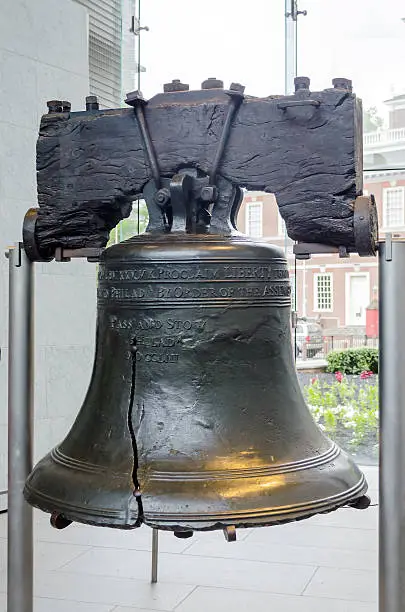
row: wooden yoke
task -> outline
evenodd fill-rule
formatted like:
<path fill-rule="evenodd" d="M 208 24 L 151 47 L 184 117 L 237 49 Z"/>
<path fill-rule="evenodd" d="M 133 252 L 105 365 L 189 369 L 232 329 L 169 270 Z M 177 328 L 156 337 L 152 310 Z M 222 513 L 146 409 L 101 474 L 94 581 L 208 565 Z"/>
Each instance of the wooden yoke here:
<path fill-rule="evenodd" d="M 289 235 L 294 240 L 340 246 L 361 252 L 362 248 L 356 243 L 355 218 L 355 199 L 362 194 L 362 104 L 351 91 L 351 83 L 345 79 L 335 79 L 333 88 L 317 92 L 309 92 L 309 78 L 296 78 L 296 93 L 291 96 L 270 96 L 266 98 L 243 96 L 229 120 L 230 95 L 235 91 L 220 88 L 221 82 L 207 80 L 199 91 L 177 90 L 189 87 L 165 87 L 165 93 L 157 95 L 143 105 L 142 111 L 160 175 L 164 179 L 170 178 L 183 168 L 195 168 L 199 176 L 211 177 L 213 165 L 217 164 L 215 186 L 221 191 L 221 184 L 274 193 Z M 143 193 L 144 185 L 156 178 L 156 168 L 152 167 L 137 109 L 99 110 L 94 99 L 85 112 L 69 112 L 69 107 L 58 101 L 48 103 L 50 112 L 42 117 L 37 148 L 38 213 L 34 238 L 43 253 L 53 253 L 58 248 L 105 247 L 111 229 L 123 218 L 130 214 L 132 201 Z M 378 236 L 374 198 L 368 198 L 366 208 L 363 203 L 360 219 L 370 244 L 362 251 L 371 251 Z M 227 120 L 230 126 L 220 159 L 217 155 Z M 214 221 L 217 204 L 213 203 L 211 212 Z M 229 233 L 237 231 L 229 224 Z"/>

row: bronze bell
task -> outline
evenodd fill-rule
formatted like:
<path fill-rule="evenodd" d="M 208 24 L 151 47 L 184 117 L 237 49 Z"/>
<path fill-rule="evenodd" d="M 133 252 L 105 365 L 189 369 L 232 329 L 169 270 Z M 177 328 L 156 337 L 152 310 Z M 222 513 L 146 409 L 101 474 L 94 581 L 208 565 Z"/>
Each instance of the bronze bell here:
<path fill-rule="evenodd" d="M 264 242 L 258 244 L 235 230 L 235 219 L 241 198 L 240 190 L 221 180 L 218 193 L 192 170 L 185 170 L 171 179 L 164 179 L 159 192 L 152 181 L 144 191 L 151 219 L 146 233 L 104 250 L 99 267 L 97 337 L 94 370 L 85 401 L 66 439 L 37 464 L 26 483 L 25 495 L 28 502 L 66 522 L 73 521 L 126 529 L 144 524 L 186 535 L 192 531 L 267 525 L 301 519 L 349 504 L 361 506 L 367 487 L 364 476 L 349 457 L 317 427 L 303 399 L 294 365 L 290 328 L 291 302 L 287 263 L 281 250 Z M 207 199 L 217 200 L 216 206 L 207 206 Z"/>

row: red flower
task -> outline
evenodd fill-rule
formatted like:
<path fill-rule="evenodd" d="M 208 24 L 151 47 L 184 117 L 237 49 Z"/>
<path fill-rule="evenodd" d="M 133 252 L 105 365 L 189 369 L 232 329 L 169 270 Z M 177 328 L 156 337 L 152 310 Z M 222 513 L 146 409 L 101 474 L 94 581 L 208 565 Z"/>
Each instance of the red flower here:
<path fill-rule="evenodd" d="M 360 378 L 364 380 L 370 378 L 372 375 L 373 377 L 373 372 L 371 371 L 364 371 L 360 374 Z"/>
<path fill-rule="evenodd" d="M 335 377 L 336 381 L 340 383 L 342 382 L 344 377 L 343 378 L 343 374 L 339 371 L 335 373 Z"/>
<path fill-rule="evenodd" d="M 311 377 L 310 384 L 312 385 L 316 383 L 317 379 L 318 378 L 314 377 L 312 379 Z"/>

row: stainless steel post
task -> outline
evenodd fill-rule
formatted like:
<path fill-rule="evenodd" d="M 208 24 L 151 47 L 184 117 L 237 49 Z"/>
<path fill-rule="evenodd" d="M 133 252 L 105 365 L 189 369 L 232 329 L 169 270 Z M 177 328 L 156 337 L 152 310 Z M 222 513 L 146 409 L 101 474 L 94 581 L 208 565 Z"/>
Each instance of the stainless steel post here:
<path fill-rule="evenodd" d="M 158 529 L 152 529 L 152 562 L 151 583 L 157 583 L 158 567 Z"/>
<path fill-rule="evenodd" d="M 294 79 L 297 75 L 297 0 L 285 0 L 285 95 L 293 94 L 295 90 Z"/>
<path fill-rule="evenodd" d="M 7 607 L 8 612 L 33 612 L 33 528 L 32 509 L 23 499 L 23 489 L 26 478 L 32 468 L 32 410 L 33 326 L 32 321 L 33 309 L 32 305 L 33 291 L 33 265 L 28 259 L 21 244 L 9 250 L 9 339 L 8 350 L 9 354 L 8 367 L 8 563 L 8 578 Z"/>
<path fill-rule="evenodd" d="M 405 291 L 405 242 L 392 242 L 391 237 L 387 235 L 387 242 L 380 245 L 379 262 L 380 287 L 379 292 L 379 329 L 380 345 L 379 368 L 380 392 L 380 479 L 379 576 L 379 612 L 403 612 L 405 608 L 405 421 Z"/>

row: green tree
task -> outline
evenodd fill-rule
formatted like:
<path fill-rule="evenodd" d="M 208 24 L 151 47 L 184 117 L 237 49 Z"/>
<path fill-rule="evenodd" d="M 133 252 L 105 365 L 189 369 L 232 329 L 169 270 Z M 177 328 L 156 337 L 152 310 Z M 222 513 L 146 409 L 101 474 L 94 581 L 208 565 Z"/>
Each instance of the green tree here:
<path fill-rule="evenodd" d="M 377 107 L 371 107 L 364 110 L 363 113 L 363 131 L 366 133 L 375 131 L 383 127 L 384 122 L 382 117 L 378 113 Z"/>
<path fill-rule="evenodd" d="M 129 217 L 124 219 L 111 231 L 109 241 L 107 246 L 121 242 L 139 234 L 144 233 L 148 224 L 148 214 L 146 205 L 144 200 L 136 200 L 133 204 L 131 213 Z M 139 207 L 139 216 L 138 213 L 138 205 Z M 138 225 L 138 220 L 139 222 L 139 228 Z"/>

